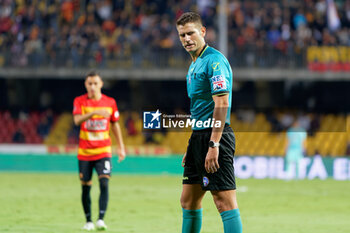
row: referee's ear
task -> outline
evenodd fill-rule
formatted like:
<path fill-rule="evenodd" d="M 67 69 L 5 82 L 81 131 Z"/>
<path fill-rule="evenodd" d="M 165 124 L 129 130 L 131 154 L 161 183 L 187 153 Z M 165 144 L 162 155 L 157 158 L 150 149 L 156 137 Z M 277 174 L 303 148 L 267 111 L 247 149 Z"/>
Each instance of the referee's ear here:
<path fill-rule="evenodd" d="M 200 30 L 202 38 L 203 37 L 204 38 L 206 34 L 206 27 L 202 26 Z"/>

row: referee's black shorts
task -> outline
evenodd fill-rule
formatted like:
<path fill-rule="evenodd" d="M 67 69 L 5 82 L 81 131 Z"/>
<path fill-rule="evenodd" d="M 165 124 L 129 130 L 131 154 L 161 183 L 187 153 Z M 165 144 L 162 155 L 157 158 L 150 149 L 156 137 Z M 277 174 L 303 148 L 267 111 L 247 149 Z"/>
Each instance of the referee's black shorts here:
<path fill-rule="evenodd" d="M 205 169 L 205 159 L 208 151 L 210 138 L 211 137 L 212 129 L 197 130 L 193 132 L 190 138 L 186 154 L 186 158 L 184 167 L 183 184 L 200 184 L 203 190 L 210 190 L 214 191 L 225 190 L 235 190 L 236 186 L 233 162 L 234 164 L 235 141 L 235 137 L 233 131 L 229 125 L 225 125 L 220 142 L 219 151 L 219 158 L 218 160 L 220 167 L 215 173 L 207 173 Z"/>

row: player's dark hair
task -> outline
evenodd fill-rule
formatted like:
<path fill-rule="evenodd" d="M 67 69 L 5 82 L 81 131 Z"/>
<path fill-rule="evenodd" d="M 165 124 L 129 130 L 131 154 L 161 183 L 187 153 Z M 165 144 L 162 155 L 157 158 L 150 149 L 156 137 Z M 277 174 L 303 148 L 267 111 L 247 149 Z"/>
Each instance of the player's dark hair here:
<path fill-rule="evenodd" d="M 98 72 L 94 70 L 92 71 L 90 71 L 86 74 L 85 79 L 89 78 L 90 77 L 99 76 L 102 81 L 102 78 Z"/>
<path fill-rule="evenodd" d="M 187 13 L 183 13 L 178 19 L 176 23 L 177 27 L 179 25 L 183 26 L 188 23 L 196 23 L 202 26 L 203 25 L 202 20 L 200 15 L 194 12 L 185 12 Z"/>

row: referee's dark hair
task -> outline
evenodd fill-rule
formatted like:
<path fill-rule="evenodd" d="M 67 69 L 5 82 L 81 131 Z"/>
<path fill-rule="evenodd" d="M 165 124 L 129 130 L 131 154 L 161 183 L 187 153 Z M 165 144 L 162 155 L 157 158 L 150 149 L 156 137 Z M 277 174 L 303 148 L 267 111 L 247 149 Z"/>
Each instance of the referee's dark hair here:
<path fill-rule="evenodd" d="M 94 70 L 93 70 L 91 71 L 90 71 L 86 74 L 85 79 L 85 80 L 90 77 L 99 76 L 102 81 L 102 78 L 98 72 Z"/>
<path fill-rule="evenodd" d="M 195 23 L 201 26 L 203 26 L 202 20 L 200 15 L 198 13 L 192 12 L 185 12 L 187 13 L 183 13 L 178 19 L 176 23 L 177 26 L 181 25 L 182 26 L 183 26 L 188 23 Z"/>

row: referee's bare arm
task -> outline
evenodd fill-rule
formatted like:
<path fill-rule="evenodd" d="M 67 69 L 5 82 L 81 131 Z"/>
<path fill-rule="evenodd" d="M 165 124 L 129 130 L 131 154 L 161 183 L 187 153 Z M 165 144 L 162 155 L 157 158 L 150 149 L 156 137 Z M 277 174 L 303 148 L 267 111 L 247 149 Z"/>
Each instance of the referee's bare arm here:
<path fill-rule="evenodd" d="M 229 95 L 225 93 L 226 94 L 220 95 L 214 95 L 213 98 L 215 105 L 213 115 L 213 119 L 215 119 L 215 121 L 220 121 L 221 123 L 220 127 L 219 128 L 215 128 L 213 127 L 211 135 L 210 141 L 213 141 L 217 143 L 220 141 L 222 134 L 223 129 L 224 129 L 227 112 L 227 110 L 229 106 Z M 214 173 L 220 168 L 218 160 L 219 154 L 219 150 L 218 146 L 213 148 L 209 147 L 208 150 L 205 161 L 205 168 L 208 173 Z"/>
<path fill-rule="evenodd" d="M 94 115 L 99 115 L 103 117 L 108 118 L 110 117 L 110 113 L 106 110 L 102 110 L 96 110 L 92 112 L 84 114 L 85 115 L 77 114 L 73 116 L 74 124 L 78 126 L 85 121 L 89 119 Z"/>
<path fill-rule="evenodd" d="M 213 99 L 215 104 L 213 113 L 213 117 L 215 120 L 216 121 L 220 121 L 221 123 L 221 127 L 219 128 L 213 128 L 210 140 L 215 142 L 219 142 L 221 138 L 222 134 L 225 124 L 226 119 L 227 111 L 229 107 L 229 94 L 225 94 L 227 93 L 220 95 L 216 95 L 212 96 Z"/>

